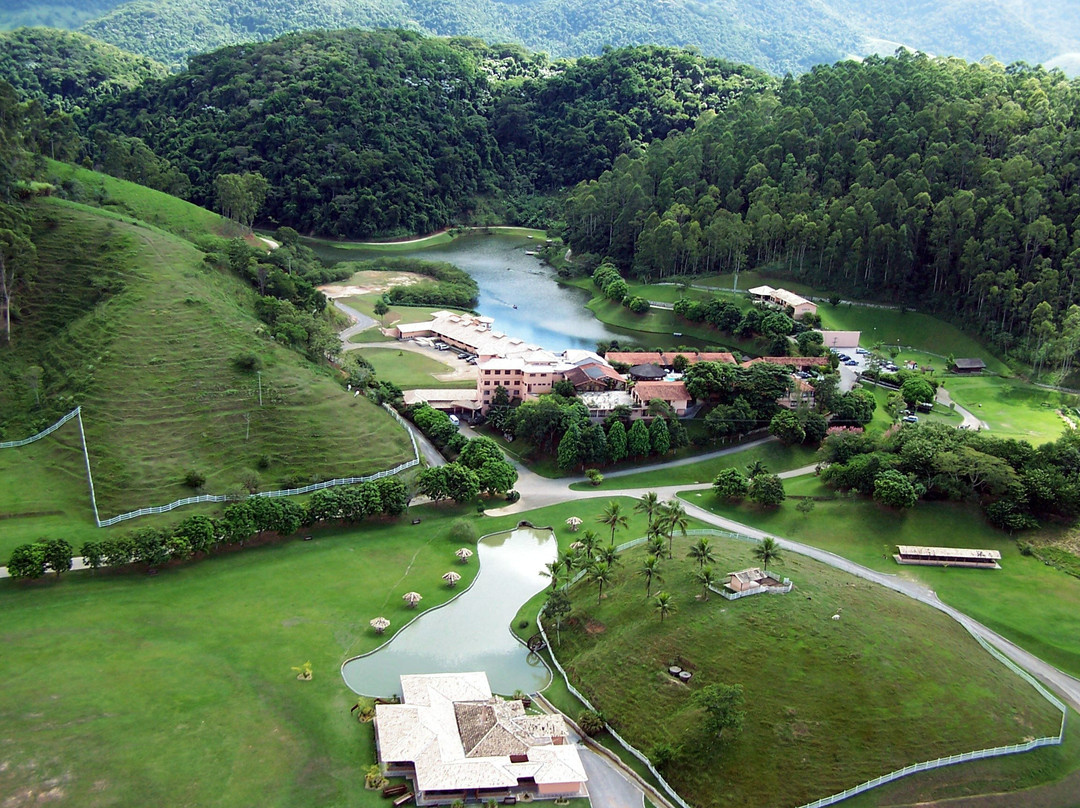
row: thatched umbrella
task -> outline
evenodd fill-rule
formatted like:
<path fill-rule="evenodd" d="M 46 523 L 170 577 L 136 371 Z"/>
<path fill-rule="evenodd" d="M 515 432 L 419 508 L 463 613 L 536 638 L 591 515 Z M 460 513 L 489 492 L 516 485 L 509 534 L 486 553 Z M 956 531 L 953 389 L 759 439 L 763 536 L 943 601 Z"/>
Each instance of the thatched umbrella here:
<path fill-rule="evenodd" d="M 371 627 L 375 630 L 377 634 L 382 634 L 390 625 L 390 621 L 384 617 L 380 616 L 371 620 L 370 623 Z"/>
<path fill-rule="evenodd" d="M 576 532 L 580 527 L 583 522 L 581 518 L 574 516 L 567 518 L 566 523 L 570 530 L 570 532 Z"/>
<path fill-rule="evenodd" d="M 409 608 L 415 608 L 420 600 L 422 600 L 422 596 L 416 592 L 408 592 L 403 595 L 403 598 L 406 602 Z"/>
<path fill-rule="evenodd" d="M 463 547 L 455 551 L 455 555 L 460 559 L 463 564 L 467 564 L 470 557 L 472 557 L 473 553 L 470 549 Z"/>
<path fill-rule="evenodd" d="M 461 575 L 453 571 L 448 571 L 450 572 L 445 573 L 442 577 L 447 583 L 449 587 L 453 588 L 456 584 L 461 578 Z"/>
<path fill-rule="evenodd" d="M 579 551 L 584 549 L 585 545 L 579 541 L 575 541 L 569 545 L 569 549 L 575 551 Z"/>

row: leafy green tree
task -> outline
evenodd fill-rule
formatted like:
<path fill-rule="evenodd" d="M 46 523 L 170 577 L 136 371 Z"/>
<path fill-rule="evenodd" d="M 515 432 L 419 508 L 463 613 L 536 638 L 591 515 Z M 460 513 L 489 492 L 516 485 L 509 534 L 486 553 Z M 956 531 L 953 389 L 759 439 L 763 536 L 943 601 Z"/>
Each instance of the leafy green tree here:
<path fill-rule="evenodd" d="M 760 474 L 751 478 L 748 489 L 748 499 L 757 504 L 770 507 L 779 505 L 786 497 L 782 480 L 778 475 Z"/>
<path fill-rule="evenodd" d="M 649 429 L 650 447 L 653 453 L 662 456 L 667 454 L 670 449 L 670 435 L 666 421 L 662 418 L 656 417 L 651 423 Z"/>
<path fill-rule="evenodd" d="M 259 172 L 247 172 L 243 174 L 222 174 L 217 176 L 214 182 L 215 193 L 218 207 L 224 216 L 235 221 L 249 231 L 269 192 L 269 183 Z"/>
<path fill-rule="evenodd" d="M 753 550 L 753 556 L 763 564 L 763 569 L 767 571 L 769 563 L 781 560 L 781 549 L 778 543 L 771 537 L 765 537 L 760 543 L 756 544 Z"/>
<path fill-rule="evenodd" d="M 384 299 L 380 298 L 374 303 L 373 312 L 385 325 L 385 315 L 391 310 Z"/>
<path fill-rule="evenodd" d="M 582 430 L 582 456 L 583 462 L 593 464 L 602 465 L 608 463 L 608 450 L 607 439 L 602 426 L 598 424 L 590 424 Z"/>
<path fill-rule="evenodd" d="M 739 685 L 712 684 L 705 687 L 695 693 L 692 701 L 705 712 L 705 729 L 714 741 L 719 741 L 727 734 L 728 736 L 740 733 L 745 719 L 745 712 L 741 710 L 744 700 L 743 687 Z"/>
<path fill-rule="evenodd" d="M 510 463 L 502 459 L 486 462 L 476 473 L 481 490 L 490 495 L 508 492 L 513 488 L 518 478 L 517 469 Z"/>
<path fill-rule="evenodd" d="M 740 501 L 746 496 L 749 484 L 748 480 L 740 470 L 735 468 L 728 468 L 720 471 L 714 479 L 712 488 L 718 497 L 731 501 Z"/>
<path fill-rule="evenodd" d="M 617 420 L 611 424 L 607 436 L 608 455 L 611 463 L 615 464 L 620 462 L 627 457 L 627 435 L 625 427 L 621 421 Z"/>
<path fill-rule="evenodd" d="M 558 466 L 564 471 L 570 470 L 580 464 L 582 457 L 583 447 L 580 427 L 573 422 L 564 434 L 558 446 Z"/>
<path fill-rule="evenodd" d="M 648 428 L 643 419 L 635 420 L 627 434 L 627 455 L 632 458 L 642 458 L 646 456 L 650 453 L 651 446 Z"/>
<path fill-rule="evenodd" d="M 45 544 L 39 542 L 17 546 L 12 552 L 7 563 L 8 574 L 15 580 L 29 580 L 41 578 L 45 575 L 47 567 Z"/>
<path fill-rule="evenodd" d="M 908 379 L 902 384 L 900 392 L 902 397 L 909 407 L 914 407 L 920 403 L 932 403 L 936 394 L 933 385 L 924 379 L 913 377 Z"/>
<path fill-rule="evenodd" d="M 806 436 L 804 427 L 796 413 L 789 410 L 781 410 L 771 420 L 769 426 L 769 432 L 784 444 L 788 446 L 801 444 Z"/>
<path fill-rule="evenodd" d="M 828 423 L 826 418 L 818 412 L 808 412 L 803 423 L 803 427 L 805 434 L 803 441 L 806 445 L 817 446 L 826 437 L 828 429 Z"/>
<path fill-rule="evenodd" d="M 447 495 L 457 503 L 465 503 L 473 500 L 480 494 L 480 483 L 476 472 L 457 463 L 451 463 L 442 467 L 445 481 Z"/>
<path fill-rule="evenodd" d="M 918 494 L 908 478 L 898 471 L 890 469 L 882 472 L 875 478 L 873 495 L 875 500 L 889 507 L 901 509 L 908 509 L 914 507 L 918 498 Z"/>
<path fill-rule="evenodd" d="M 71 570 L 73 561 L 73 547 L 64 539 L 49 539 L 43 541 L 44 547 L 44 560 L 49 569 L 59 577 L 62 573 Z"/>

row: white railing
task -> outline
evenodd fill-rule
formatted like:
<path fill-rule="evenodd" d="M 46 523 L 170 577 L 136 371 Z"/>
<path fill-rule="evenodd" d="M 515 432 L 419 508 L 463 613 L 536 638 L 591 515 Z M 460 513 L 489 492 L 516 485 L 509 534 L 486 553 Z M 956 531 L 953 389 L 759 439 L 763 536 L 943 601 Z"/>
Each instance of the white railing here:
<path fill-rule="evenodd" d="M 80 408 L 76 407 L 53 424 L 37 434 L 25 439 L 13 441 L 0 442 L 0 449 L 12 448 L 16 448 L 27 445 L 48 436 L 72 419 L 77 417 L 80 412 Z"/>
<path fill-rule="evenodd" d="M 648 758 L 625 740 L 609 725 L 605 723 L 605 727 L 612 737 L 629 753 L 642 763 L 656 779 L 675 803 L 682 808 L 692 808 L 663 777 Z M 554 666 L 564 681 L 568 690 L 591 711 L 598 712 L 593 704 L 579 691 L 571 684 L 567 675 L 557 658 L 544 628 L 542 621 L 543 606 L 537 616 L 537 623 Z"/>
<path fill-rule="evenodd" d="M 786 577 L 783 581 L 783 586 L 774 587 L 758 586 L 743 591 L 735 592 L 720 588 L 710 585 L 709 589 L 714 593 L 719 595 L 730 601 L 763 593 L 782 594 L 787 594 L 793 589 L 793 582 Z"/>
<path fill-rule="evenodd" d="M 284 489 L 255 493 L 252 497 L 274 498 L 288 496 L 296 496 L 327 488 L 368 482 L 395 475 L 405 470 L 419 465 L 419 451 L 414 435 L 406 423 L 396 411 L 384 404 L 384 408 L 405 428 L 414 449 L 414 458 L 393 468 L 365 476 L 341 478 L 320 482 L 297 488 Z M 187 505 L 202 503 L 217 503 L 240 500 L 246 497 L 227 494 L 223 495 L 215 495 L 205 494 L 182 499 L 160 506 L 153 506 L 139 509 L 103 520 L 97 519 L 97 527 L 108 527 L 123 521 L 147 515 L 162 514 Z"/>

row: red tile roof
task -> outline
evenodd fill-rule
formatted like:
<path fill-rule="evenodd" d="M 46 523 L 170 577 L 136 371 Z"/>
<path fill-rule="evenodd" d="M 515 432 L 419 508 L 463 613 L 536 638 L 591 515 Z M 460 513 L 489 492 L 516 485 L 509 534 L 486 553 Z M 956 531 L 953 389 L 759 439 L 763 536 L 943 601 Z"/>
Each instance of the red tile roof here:
<path fill-rule="evenodd" d="M 676 356 L 681 355 L 685 357 L 689 364 L 705 361 L 720 362 L 734 364 L 736 360 L 732 354 L 727 352 L 666 351 L 668 352 L 608 352 L 605 357 L 610 362 L 620 362 L 628 365 L 649 364 L 655 364 L 666 367 L 672 367 Z"/>
<path fill-rule="evenodd" d="M 821 367 L 826 366 L 830 363 L 827 357 L 819 356 L 811 357 L 768 356 L 752 359 L 742 363 L 743 368 L 758 363 L 766 363 L 785 366 L 802 367 Z"/>

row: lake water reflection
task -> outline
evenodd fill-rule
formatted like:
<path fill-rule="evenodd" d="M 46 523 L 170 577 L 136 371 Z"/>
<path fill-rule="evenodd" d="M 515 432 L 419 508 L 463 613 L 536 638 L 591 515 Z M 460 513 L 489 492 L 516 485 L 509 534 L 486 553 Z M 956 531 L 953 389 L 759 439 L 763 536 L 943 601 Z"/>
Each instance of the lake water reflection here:
<path fill-rule="evenodd" d="M 542 573 L 545 564 L 557 558 L 557 542 L 551 531 L 521 528 L 484 538 L 477 548 L 481 569 L 472 587 L 446 606 L 426 612 L 380 649 L 368 655 L 347 661 L 341 669 L 346 683 L 355 693 L 386 698 L 400 692 L 400 674 L 485 671 L 494 692 L 508 695 L 520 690 L 532 693 L 547 686 L 550 674 L 542 662 L 514 638 L 509 629 L 519 607 L 547 585 Z"/>

